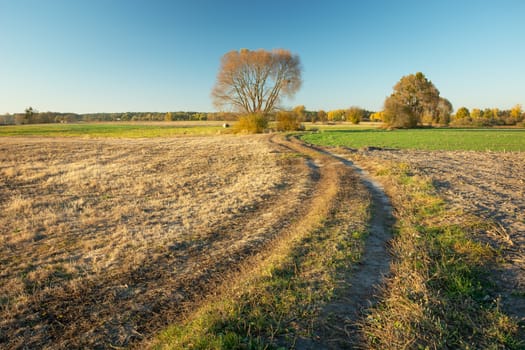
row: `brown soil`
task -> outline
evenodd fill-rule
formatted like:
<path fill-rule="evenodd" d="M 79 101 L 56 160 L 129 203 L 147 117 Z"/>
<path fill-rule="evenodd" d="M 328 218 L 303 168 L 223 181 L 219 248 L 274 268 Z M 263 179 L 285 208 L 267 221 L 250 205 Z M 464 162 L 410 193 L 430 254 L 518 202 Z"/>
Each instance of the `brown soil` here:
<path fill-rule="evenodd" d="M 521 153 L 512 153 L 449 151 L 410 151 L 388 150 L 360 150 L 358 155 L 376 161 L 386 160 L 409 164 L 415 173 L 430 178 L 440 194 L 447 202 L 450 209 L 459 213 L 471 215 L 493 223 L 475 237 L 501 251 L 502 264 L 492 275 L 501 296 L 501 307 L 508 314 L 517 318 L 523 324 L 525 320 L 525 156 Z"/>

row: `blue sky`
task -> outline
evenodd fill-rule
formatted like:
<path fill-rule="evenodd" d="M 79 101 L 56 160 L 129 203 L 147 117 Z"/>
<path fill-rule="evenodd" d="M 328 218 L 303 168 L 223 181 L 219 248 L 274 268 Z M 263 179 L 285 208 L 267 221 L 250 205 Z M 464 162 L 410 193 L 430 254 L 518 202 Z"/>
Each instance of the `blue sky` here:
<path fill-rule="evenodd" d="M 0 0 L 0 112 L 22 112 L 28 105 L 40 111 L 78 112 L 171 111 L 214 111 L 210 95 L 222 55 L 231 50 L 285 48 L 300 56 L 303 68 L 303 86 L 294 99 L 284 101 L 285 106 L 305 105 L 308 110 L 344 108 L 358 106 L 372 110 L 380 110 L 393 85 L 404 75 L 422 71 L 453 104 L 456 110 L 459 106 L 509 108 L 518 103 L 525 104 L 525 0 L 442 0 L 438 1 L 384 0 L 301 1 L 297 0 L 178 0 Z"/>

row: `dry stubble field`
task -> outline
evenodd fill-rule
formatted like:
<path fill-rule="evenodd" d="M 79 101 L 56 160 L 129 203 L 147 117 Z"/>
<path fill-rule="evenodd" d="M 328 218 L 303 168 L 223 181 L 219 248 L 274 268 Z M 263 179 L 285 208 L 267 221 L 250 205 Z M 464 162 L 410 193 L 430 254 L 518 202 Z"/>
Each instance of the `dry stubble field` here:
<path fill-rule="evenodd" d="M 267 136 L 232 137 L 220 136 L 145 140 L 21 138 L 3 138 L 0 144 L 0 347 L 56 348 L 126 346 L 149 337 L 163 327 L 177 319 L 220 285 L 232 271 L 242 269 L 241 259 L 263 249 L 281 227 L 286 225 L 310 190 L 312 180 L 305 160 L 269 141 Z"/>
<path fill-rule="evenodd" d="M 213 294 L 241 269 L 247 258 L 265 250 L 294 217 L 300 216 L 305 203 L 314 197 L 316 179 L 306 159 L 295 151 L 272 141 L 269 136 L 219 136 L 147 140 L 20 138 L 3 138 L 0 146 L 0 347 L 68 348 L 75 347 L 102 348 L 140 344 L 196 307 L 202 298 Z M 350 155 L 366 167 L 386 161 L 409 164 L 417 174 L 430 179 L 448 203 L 447 207 L 464 217 L 470 215 L 494 222 L 479 239 L 486 241 L 501 252 L 502 263 L 494 275 L 502 295 L 501 306 L 511 315 L 523 319 L 524 269 L 524 182 L 525 163 L 520 153 L 363 150 Z"/>
<path fill-rule="evenodd" d="M 417 175 L 430 179 L 441 197 L 445 199 L 450 210 L 461 220 L 470 217 L 472 221 L 481 220 L 490 224 L 481 227 L 476 239 L 489 244 L 500 253 L 500 265 L 493 272 L 492 277 L 501 296 L 500 306 L 508 314 L 517 318 L 523 327 L 525 323 L 525 158 L 522 152 L 437 151 L 397 150 L 361 150 L 358 157 L 370 164 L 388 161 L 409 165 Z"/>

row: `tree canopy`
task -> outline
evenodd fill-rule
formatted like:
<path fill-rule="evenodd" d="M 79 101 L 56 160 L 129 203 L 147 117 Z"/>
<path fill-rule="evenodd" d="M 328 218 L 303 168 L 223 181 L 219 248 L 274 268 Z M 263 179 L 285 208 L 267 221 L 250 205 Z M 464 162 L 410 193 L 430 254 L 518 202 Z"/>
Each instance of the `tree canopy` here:
<path fill-rule="evenodd" d="M 268 51 L 262 49 L 254 51 L 245 49 L 231 51 L 223 55 L 215 86 L 212 91 L 212 96 L 214 103 L 219 109 L 230 106 L 239 111 L 249 113 L 261 113 L 265 114 L 273 111 L 283 96 L 291 97 L 298 91 L 301 85 L 301 69 L 299 57 L 284 49 L 276 49 Z"/>
<path fill-rule="evenodd" d="M 455 119 L 461 119 L 465 120 L 470 118 L 470 111 L 465 107 L 460 107 L 457 111 L 455 115 Z"/>
<path fill-rule="evenodd" d="M 387 125 L 391 127 L 402 127 L 409 128 L 414 127 L 424 122 L 448 123 L 449 118 L 452 111 L 452 104 L 447 100 L 440 97 L 440 93 L 433 83 L 425 77 L 423 73 L 419 72 L 418 73 L 405 76 L 394 86 L 392 94 L 385 100 L 384 109 L 384 120 Z"/>

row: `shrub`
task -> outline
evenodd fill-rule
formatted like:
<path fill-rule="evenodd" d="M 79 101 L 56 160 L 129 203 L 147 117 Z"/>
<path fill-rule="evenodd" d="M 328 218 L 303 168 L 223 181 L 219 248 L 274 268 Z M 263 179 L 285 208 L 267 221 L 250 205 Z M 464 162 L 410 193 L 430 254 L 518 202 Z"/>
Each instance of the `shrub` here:
<path fill-rule="evenodd" d="M 303 128 L 300 122 L 297 114 L 292 112 L 281 111 L 277 113 L 276 118 L 277 123 L 276 128 L 279 131 L 293 131 L 300 130 Z"/>
<path fill-rule="evenodd" d="M 238 121 L 233 128 L 234 132 L 239 133 L 262 133 L 268 126 L 268 120 L 266 116 L 259 114 L 248 114 L 250 115 L 241 116 Z"/>
<path fill-rule="evenodd" d="M 362 119 L 363 119 L 364 115 L 364 110 L 358 107 L 350 107 L 345 113 L 345 117 L 347 121 L 349 121 L 354 124 L 359 124 Z"/>
<path fill-rule="evenodd" d="M 386 125 L 390 128 L 413 128 L 417 127 L 418 123 L 418 118 L 410 112 L 406 106 L 397 105 L 399 106 L 389 106 L 389 110 L 385 109 L 383 116 L 383 120 Z M 388 104 L 385 102 L 385 106 Z"/>

